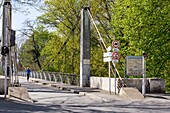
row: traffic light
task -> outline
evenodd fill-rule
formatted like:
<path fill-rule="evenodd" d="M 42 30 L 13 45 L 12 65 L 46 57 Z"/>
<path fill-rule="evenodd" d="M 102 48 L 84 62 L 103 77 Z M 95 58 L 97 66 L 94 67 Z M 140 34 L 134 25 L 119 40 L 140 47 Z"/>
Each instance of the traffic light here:
<path fill-rule="evenodd" d="M 11 30 L 10 45 L 10 47 L 15 46 L 15 36 L 16 32 L 13 30 Z"/>
<path fill-rule="evenodd" d="M 3 56 L 7 56 L 5 55 L 9 53 L 9 48 L 6 46 L 2 46 L 1 49 L 1 53 Z"/>
<path fill-rule="evenodd" d="M 7 77 L 10 77 L 10 68 L 11 67 L 7 66 Z"/>

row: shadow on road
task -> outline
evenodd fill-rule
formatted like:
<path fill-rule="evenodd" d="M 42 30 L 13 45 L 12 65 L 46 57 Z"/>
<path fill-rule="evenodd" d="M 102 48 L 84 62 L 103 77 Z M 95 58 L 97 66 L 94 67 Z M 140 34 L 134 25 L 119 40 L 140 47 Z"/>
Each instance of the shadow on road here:
<path fill-rule="evenodd" d="M 55 110 L 46 106 L 47 105 L 40 105 L 32 103 L 24 102 L 26 103 L 19 101 L 11 100 L 0 98 L 0 113 L 22 113 L 37 112 L 52 112 L 56 111 L 57 107 Z"/>
<path fill-rule="evenodd" d="M 149 97 L 154 98 L 163 99 L 170 100 L 169 95 L 170 97 L 170 93 L 166 93 L 164 94 L 149 94 L 145 95 L 145 97 Z"/>

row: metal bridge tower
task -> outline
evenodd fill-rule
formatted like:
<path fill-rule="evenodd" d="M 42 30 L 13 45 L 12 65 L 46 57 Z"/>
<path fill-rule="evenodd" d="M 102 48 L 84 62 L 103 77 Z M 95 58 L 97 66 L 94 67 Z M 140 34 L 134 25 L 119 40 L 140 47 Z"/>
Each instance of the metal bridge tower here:
<path fill-rule="evenodd" d="M 91 8 L 87 7 L 83 7 L 81 11 L 81 32 L 80 47 L 80 87 L 90 87 L 90 21 L 88 13 L 88 10 Z"/>

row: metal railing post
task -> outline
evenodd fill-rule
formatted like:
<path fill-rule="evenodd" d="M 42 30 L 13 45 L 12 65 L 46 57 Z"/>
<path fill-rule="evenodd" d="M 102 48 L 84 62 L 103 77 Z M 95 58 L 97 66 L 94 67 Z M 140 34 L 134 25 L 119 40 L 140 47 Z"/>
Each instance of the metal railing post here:
<path fill-rule="evenodd" d="M 55 83 L 56 82 L 57 82 L 55 73 L 53 73 Z"/>
<path fill-rule="evenodd" d="M 49 81 L 51 81 L 51 77 L 50 73 L 48 73 Z"/>
<path fill-rule="evenodd" d="M 47 80 L 46 73 L 44 71 L 44 76 L 45 80 Z"/>

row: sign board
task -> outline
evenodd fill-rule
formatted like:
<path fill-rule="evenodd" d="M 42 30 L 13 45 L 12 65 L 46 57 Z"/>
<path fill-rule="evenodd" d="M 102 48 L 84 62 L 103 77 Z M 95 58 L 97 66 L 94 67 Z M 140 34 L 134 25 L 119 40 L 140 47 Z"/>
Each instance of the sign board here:
<path fill-rule="evenodd" d="M 112 52 L 107 52 L 103 54 L 103 57 L 111 57 L 112 56 Z"/>
<path fill-rule="evenodd" d="M 105 62 L 109 62 L 112 61 L 112 57 L 107 57 L 103 58 L 104 63 Z"/>
<path fill-rule="evenodd" d="M 115 48 L 118 48 L 120 44 L 119 41 L 116 40 L 112 42 L 112 46 Z"/>
<path fill-rule="evenodd" d="M 143 60 L 142 56 L 127 56 L 126 61 L 126 75 L 142 75 L 143 73 L 143 69 L 142 66 L 143 68 L 143 63 L 142 58 Z"/>
<path fill-rule="evenodd" d="M 113 59 L 112 62 L 117 63 L 120 61 L 118 60 Z"/>

